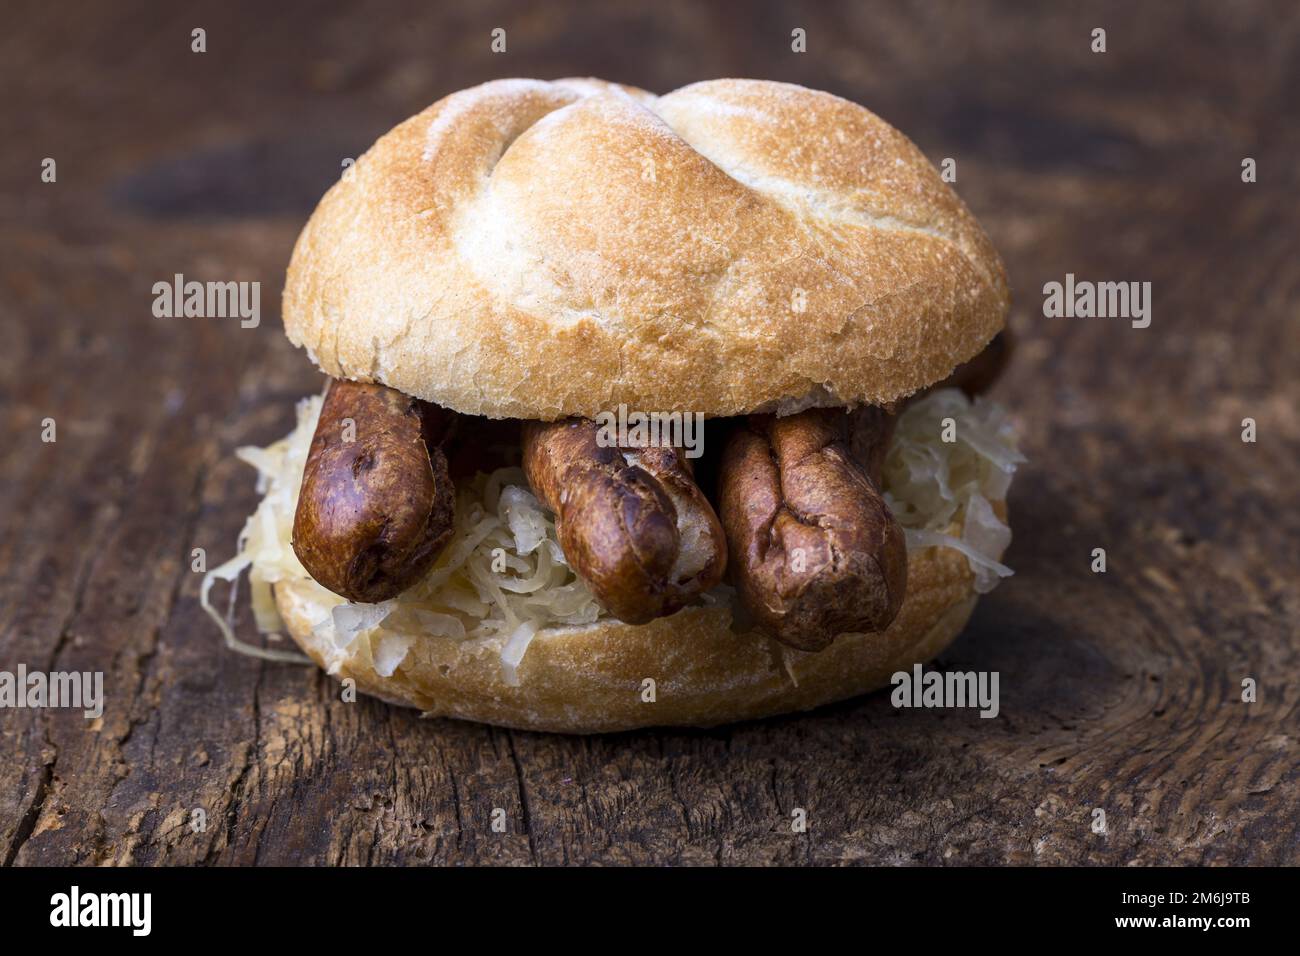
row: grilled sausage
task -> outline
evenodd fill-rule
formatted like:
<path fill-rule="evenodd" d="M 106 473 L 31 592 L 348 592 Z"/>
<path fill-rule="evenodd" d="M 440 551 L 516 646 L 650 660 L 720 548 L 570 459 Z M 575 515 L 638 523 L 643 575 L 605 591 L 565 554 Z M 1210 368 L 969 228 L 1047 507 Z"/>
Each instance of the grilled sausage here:
<path fill-rule="evenodd" d="M 1014 340 L 1009 329 L 1005 329 L 996 335 L 978 355 L 957 367 L 946 379 L 933 386 L 930 390 L 955 387 L 961 389 L 972 398 L 987 391 L 1001 376 L 1014 350 Z"/>
<path fill-rule="evenodd" d="M 653 447 L 641 449 L 603 447 L 597 442 L 598 426 L 588 419 L 568 420 L 552 423 L 524 422 L 523 463 L 529 482 L 542 501 L 557 515 L 558 536 L 567 560 L 609 612 L 624 622 L 640 624 L 674 612 L 720 581 L 726 564 L 725 540 L 716 515 L 692 477 L 690 465 L 680 449 Z"/>
<path fill-rule="evenodd" d="M 455 423 L 455 414 L 384 386 L 336 380 L 328 388 L 307 461 L 292 533 L 292 547 L 305 568 L 322 586 L 353 601 L 371 603 L 390 599 L 417 581 L 430 567 L 454 532 L 454 492 L 443 447 Z"/>
<path fill-rule="evenodd" d="M 893 425 L 893 416 L 882 409 L 867 407 L 848 413 L 841 409 L 811 409 L 789 417 L 752 416 L 740 423 L 727 442 L 720 471 L 719 501 L 735 582 L 747 610 L 761 628 L 783 643 L 804 650 L 822 650 L 842 632 L 873 632 L 885 629 L 898 613 L 906 590 L 907 556 L 903 533 L 878 491 L 880 469 Z"/>

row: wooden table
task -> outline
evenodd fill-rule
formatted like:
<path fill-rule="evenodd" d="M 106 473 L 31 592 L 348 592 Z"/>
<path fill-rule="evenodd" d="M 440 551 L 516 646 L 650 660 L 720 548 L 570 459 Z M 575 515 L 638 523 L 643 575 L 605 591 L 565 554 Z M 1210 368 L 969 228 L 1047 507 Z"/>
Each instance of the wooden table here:
<path fill-rule="evenodd" d="M 0 233 L 0 530 L 0 669 L 104 671 L 108 706 L 95 723 L 72 711 L 0 710 L 0 858 L 5 864 L 492 863 L 1296 863 L 1300 812 L 1297 620 L 1300 616 L 1300 384 L 1300 260 L 1296 259 L 1300 13 L 1293 4 L 895 4 L 591 7 L 476 2 L 454 13 L 423 3 L 382 11 L 342 2 L 331 11 L 231 3 L 193 11 L 123 3 L 77 12 L 38 1 L 3 14 Z M 430 720 L 368 700 L 347 705 L 319 672 L 229 654 L 200 608 L 191 548 L 223 560 L 255 499 L 251 471 L 231 458 L 236 445 L 269 442 L 290 427 L 293 400 L 319 386 L 318 373 L 281 335 L 277 299 L 292 241 L 319 194 L 380 132 L 445 93 L 498 76 L 602 75 L 662 91 L 713 75 L 748 75 L 799 82 L 860 101 L 906 131 L 934 161 L 956 159 L 957 187 L 1004 253 L 1016 300 L 1011 322 L 1024 346 L 998 397 L 1017 412 L 1029 460 L 1013 491 L 1015 576 L 986 599 L 941 666 L 1001 673 L 1001 714 L 894 710 L 884 694 L 802 715 L 700 732 L 642 732 L 581 740 Z M 151 286 L 174 276 L 261 281 L 263 323 L 153 317 Z M 1153 323 L 1043 317 L 1042 285 L 1065 276 L 1153 283 Z M 207 30 L 207 53 L 191 53 L 191 28 Z M 507 28 L 507 53 L 488 49 L 495 26 Z M 806 29 L 808 53 L 790 52 L 793 28 Z M 1091 53 L 1093 27 L 1107 29 L 1107 52 Z M 42 158 L 57 160 L 57 182 L 41 182 Z M 1258 182 L 1242 182 L 1242 158 L 1257 160 Z M 492 809 L 505 809 L 508 833 L 491 832 Z M 1096 547 L 1106 548 L 1108 573 L 1090 571 Z M 1258 442 L 1240 440 L 1245 417 L 1257 421 Z M 41 442 L 43 419 L 55 419 L 57 442 Z M 797 808 L 808 812 L 807 834 L 789 826 Z M 1258 683 L 1257 702 L 1241 701 L 1246 677 Z M 1106 811 L 1106 834 L 1092 832 L 1095 808 Z"/>

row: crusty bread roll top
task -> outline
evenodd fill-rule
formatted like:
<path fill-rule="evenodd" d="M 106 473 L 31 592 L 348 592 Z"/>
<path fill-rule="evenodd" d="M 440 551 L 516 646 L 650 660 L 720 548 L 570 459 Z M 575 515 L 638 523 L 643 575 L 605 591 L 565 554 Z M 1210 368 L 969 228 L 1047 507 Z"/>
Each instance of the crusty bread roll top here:
<path fill-rule="evenodd" d="M 763 80 L 720 80 L 693 84 L 661 97 L 597 80 L 499 80 L 450 95 L 383 136 L 326 194 L 298 240 L 288 272 L 282 311 L 288 336 L 332 377 L 377 382 L 466 414 L 549 421 L 618 407 L 722 416 L 808 405 L 887 404 L 940 380 L 984 347 L 1004 323 L 1009 296 L 1002 263 L 977 222 L 912 142 L 872 112 L 830 94 Z"/>
<path fill-rule="evenodd" d="M 693 84 L 662 96 L 593 79 L 495 81 L 450 95 L 384 135 L 324 197 L 295 245 L 282 308 L 288 337 L 331 377 L 379 383 L 463 414 L 542 421 L 614 410 L 701 412 L 709 417 L 896 402 L 939 381 L 980 352 L 1003 326 L 1009 303 L 1003 264 L 967 208 L 907 138 L 868 110 L 830 94 L 781 83 L 728 79 Z M 971 567 L 955 549 L 931 547 L 911 552 L 903 609 L 884 633 L 842 635 L 818 654 L 783 647 L 739 619 L 732 605 L 708 602 L 638 626 L 611 619 L 539 632 L 510 680 L 501 674 L 499 642 L 458 640 L 417 630 L 397 636 L 408 649 L 395 670 L 377 664 L 367 641 L 340 648 L 318 625 L 339 600 L 307 579 L 278 582 L 275 597 L 291 635 L 321 666 L 376 696 L 426 712 L 530 729 L 572 732 L 610 731 L 649 725 L 708 725 L 817 706 L 882 686 L 892 673 L 933 657 L 958 634 L 976 604 Z"/>

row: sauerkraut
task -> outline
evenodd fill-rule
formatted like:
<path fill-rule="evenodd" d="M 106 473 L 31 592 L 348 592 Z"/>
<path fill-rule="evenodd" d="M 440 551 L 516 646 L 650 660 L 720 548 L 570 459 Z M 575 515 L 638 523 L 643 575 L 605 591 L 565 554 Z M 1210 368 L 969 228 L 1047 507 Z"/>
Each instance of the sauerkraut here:
<path fill-rule="evenodd" d="M 974 575 L 976 592 L 986 593 L 1013 571 L 998 560 L 1011 541 L 1010 529 L 994 510 L 992 501 L 1004 501 L 1017 466 L 1025 460 L 1017 448 L 1014 430 L 1003 408 L 982 398 L 972 402 L 958 389 L 943 389 L 911 403 L 901 415 L 883 467 L 882 483 L 886 501 L 904 530 L 909 552 L 935 546 L 954 548 L 966 556 Z M 960 538 L 950 532 L 960 526 Z"/>
<path fill-rule="evenodd" d="M 273 635 L 283 629 L 271 588 L 280 581 L 297 581 L 319 592 L 319 605 L 330 610 L 314 623 L 315 633 L 343 651 L 364 651 L 377 673 L 388 677 L 401 665 L 417 632 L 464 641 L 489 641 L 498 651 L 506 682 L 517 684 L 516 671 L 535 635 L 544 629 L 593 623 L 605 614 L 586 585 L 569 567 L 558 541 L 554 518 L 530 491 L 520 468 L 503 468 L 458 486 L 454 537 L 423 580 L 392 600 L 372 605 L 350 603 L 315 584 L 292 551 L 290 537 L 302 476 L 321 406 L 320 396 L 299 401 L 296 427 L 288 436 L 266 448 L 240 447 L 237 456 L 258 470 L 257 489 L 263 499 L 239 535 L 236 557 L 207 573 L 199 597 L 232 649 L 271 660 L 309 661 L 298 653 L 254 646 L 237 639 L 232 622 L 238 578 L 247 568 L 257 629 Z M 970 403 L 958 390 L 943 390 L 912 404 L 902 415 L 884 467 L 884 494 L 906 533 L 909 549 L 952 546 L 968 558 L 981 594 L 1012 572 L 998 561 L 1010 538 L 1010 530 L 998 517 L 990 502 L 1004 499 L 1016 466 L 1023 460 L 1016 449 L 1013 431 L 1001 408 L 989 402 Z M 232 584 L 227 612 L 224 616 L 211 604 L 211 589 L 218 579 Z M 702 598 L 705 604 L 730 603 L 735 592 L 724 584 Z M 952 419 L 954 442 L 944 442 L 945 419 Z M 961 538 L 950 532 L 963 525 Z"/>

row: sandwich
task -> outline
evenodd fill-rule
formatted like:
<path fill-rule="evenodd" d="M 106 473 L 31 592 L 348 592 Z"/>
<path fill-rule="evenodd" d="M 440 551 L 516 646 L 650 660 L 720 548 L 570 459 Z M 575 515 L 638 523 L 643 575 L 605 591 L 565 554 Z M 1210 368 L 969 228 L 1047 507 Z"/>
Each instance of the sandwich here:
<path fill-rule="evenodd" d="M 808 709 L 865 693 L 938 654 L 961 632 L 979 597 L 1009 573 L 1007 492 L 1020 458 L 1008 414 L 983 396 L 1007 362 L 1009 290 L 1000 257 L 965 206 L 908 138 L 862 107 L 824 92 L 753 79 L 699 82 L 663 96 L 594 79 L 496 81 L 450 95 L 383 136 L 324 196 L 294 247 L 282 300 L 285 331 L 327 378 L 321 393 L 298 403 L 296 428 L 273 446 L 238 450 L 259 472 L 260 503 L 241 533 L 236 556 L 207 575 L 201 597 L 231 647 L 275 660 L 310 660 L 353 689 L 424 713 L 534 730 L 581 733 L 670 725 L 705 726 Z M 233 626 L 234 585 L 247 569 L 258 630 L 291 637 L 305 654 L 239 639 Z M 232 583 L 227 614 L 211 605 L 216 581 Z"/>

